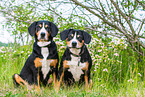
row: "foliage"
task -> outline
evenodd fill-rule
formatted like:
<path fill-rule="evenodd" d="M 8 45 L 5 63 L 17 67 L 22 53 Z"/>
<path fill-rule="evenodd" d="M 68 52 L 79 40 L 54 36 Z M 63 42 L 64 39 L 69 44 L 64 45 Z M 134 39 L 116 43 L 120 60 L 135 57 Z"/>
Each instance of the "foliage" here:
<path fill-rule="evenodd" d="M 144 56 L 145 50 L 143 39 L 145 39 L 144 28 L 144 12 L 145 8 L 144 6 L 145 2 L 142 0 L 115 0 L 105 0 L 102 2 L 99 0 L 83 0 L 78 2 L 77 0 L 65 1 L 55 1 L 38 0 L 20 1 L 16 0 L 6 1 L 1 0 L 0 11 L 6 19 L 6 24 L 3 29 L 8 29 L 9 33 L 15 36 L 15 40 L 14 44 L 10 44 L 6 47 L 0 47 L 0 75 L 0 96 L 64 96 L 100 96 L 115 96 L 145 96 L 144 82 L 145 78 L 144 66 L 145 60 Z M 92 38 L 91 44 L 87 45 L 90 52 L 93 62 L 92 70 L 93 88 L 88 92 L 84 91 L 84 87 L 78 87 L 77 85 L 72 87 L 61 87 L 59 93 L 56 93 L 52 87 L 48 89 L 50 87 L 41 87 L 40 93 L 35 92 L 34 89 L 30 90 L 25 87 L 23 88 L 21 87 L 17 88 L 13 86 L 12 81 L 12 75 L 15 73 L 19 73 L 23 66 L 26 60 L 32 51 L 33 38 L 31 39 L 27 31 L 28 26 L 33 22 L 39 20 L 48 20 L 54 22 L 58 27 L 61 32 L 65 29 L 71 28 L 85 30 L 91 34 Z M 63 54 L 66 47 L 66 43 L 60 40 L 59 32 L 57 36 L 54 39 L 58 47 L 59 56 L 61 60 Z M 140 14 L 137 13 L 140 12 Z"/>
<path fill-rule="evenodd" d="M 8 46 L 8 44 L 0 42 L 0 46 Z"/>
<path fill-rule="evenodd" d="M 132 1 L 120 0 L 115 1 L 113 0 L 104 0 L 102 3 L 100 0 L 94 1 L 96 0 L 84 0 L 80 1 L 80 2 L 76 0 L 66 1 L 47 1 L 43 0 L 38 1 L 32 0 L 19 2 L 16 0 L 12 0 L 14 1 L 4 1 L 6 2 L 1 1 L 2 5 L 0 7 L 0 12 L 3 13 L 3 14 L 7 21 L 7 26 L 11 29 L 10 32 L 11 33 L 17 38 L 15 41 L 16 43 L 18 38 L 24 45 L 24 40 L 27 44 L 29 41 L 29 36 L 27 32 L 27 28 L 33 21 L 42 20 L 47 20 L 52 21 L 58 25 L 61 31 L 68 28 L 77 28 L 89 31 L 93 31 L 90 33 L 95 34 L 96 31 L 99 38 L 114 36 L 113 37 L 125 38 L 125 40 L 136 53 L 143 56 L 145 47 L 143 40 L 145 39 L 144 28 L 145 21 L 144 17 L 145 3 L 143 0 L 139 1 L 140 0 L 130 0 Z"/>
<path fill-rule="evenodd" d="M 144 81 L 143 83 L 144 75 L 144 68 L 139 68 L 139 64 L 135 58 L 136 54 L 130 48 L 127 44 L 124 44 L 124 40 L 117 39 L 113 42 L 112 40 L 109 44 L 107 43 L 102 42 L 102 40 L 98 38 L 97 40 L 96 35 L 94 35 L 92 39 L 92 42 L 88 45 L 87 45 L 93 60 L 93 66 L 91 70 L 93 83 L 93 87 L 90 92 L 84 91 L 84 86 L 80 87 L 76 86 L 68 87 L 61 87 L 60 91 L 57 94 L 53 88 L 53 86 L 49 88 L 50 87 L 41 87 L 41 89 L 40 93 L 36 92 L 34 89 L 30 90 L 25 87 L 14 87 L 12 80 L 12 75 L 15 73 L 20 73 L 21 70 L 26 60 L 31 53 L 32 51 L 32 45 L 23 45 L 25 46 L 18 45 L 14 45 L 6 47 L 1 47 L 0 54 L 1 55 L 0 62 L 0 69 L 1 67 L 0 74 L 1 74 L 0 79 L 0 96 L 53 96 L 61 96 L 59 97 L 66 96 L 70 97 L 75 96 L 112 96 L 110 97 L 115 96 L 113 97 L 120 96 L 144 96 Z M 61 42 L 59 38 L 55 38 L 56 44 L 57 44 L 60 58 L 61 58 L 63 54 L 66 47 L 65 42 Z M 142 61 L 145 61 L 144 57 Z"/>

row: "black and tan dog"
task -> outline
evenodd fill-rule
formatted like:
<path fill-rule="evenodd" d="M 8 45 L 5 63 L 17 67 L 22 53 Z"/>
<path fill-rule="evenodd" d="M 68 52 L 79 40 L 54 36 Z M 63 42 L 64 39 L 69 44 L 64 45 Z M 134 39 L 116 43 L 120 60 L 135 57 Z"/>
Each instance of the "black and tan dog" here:
<path fill-rule="evenodd" d="M 87 89 L 89 86 L 89 81 L 91 85 L 90 87 L 92 86 L 91 73 L 90 75 L 91 71 L 90 71 L 92 64 L 92 60 L 90 55 L 87 49 L 87 48 L 84 43 L 89 44 L 91 40 L 91 36 L 87 32 L 80 30 L 70 29 L 69 29 L 62 31 L 60 34 L 61 40 L 66 40 L 67 46 L 66 50 L 65 51 L 63 56 L 62 57 L 59 70 L 58 83 L 58 91 L 60 86 L 60 85 L 63 79 L 64 79 L 64 82 L 69 85 L 73 84 L 74 82 L 78 82 L 80 84 L 85 82 L 85 88 Z"/>
<path fill-rule="evenodd" d="M 29 56 L 24 65 L 20 73 L 21 74 L 14 74 L 13 77 L 13 81 L 17 86 L 22 85 L 22 86 L 25 85 L 29 84 L 30 85 L 34 84 L 36 89 L 40 89 L 40 87 L 39 83 L 43 83 L 41 84 L 45 86 L 48 84 L 48 80 L 49 80 L 51 73 L 53 76 L 54 86 L 56 85 L 55 81 L 57 77 L 58 71 L 58 63 L 59 59 L 57 49 L 57 47 L 54 41 L 53 42 L 53 37 L 55 37 L 56 36 L 58 32 L 58 28 L 57 27 L 54 23 L 48 21 L 44 21 L 44 20 L 42 21 L 38 21 L 34 22 L 29 26 L 28 31 L 30 35 L 35 37 L 35 41 L 33 45 L 33 51 L 31 55 Z"/>

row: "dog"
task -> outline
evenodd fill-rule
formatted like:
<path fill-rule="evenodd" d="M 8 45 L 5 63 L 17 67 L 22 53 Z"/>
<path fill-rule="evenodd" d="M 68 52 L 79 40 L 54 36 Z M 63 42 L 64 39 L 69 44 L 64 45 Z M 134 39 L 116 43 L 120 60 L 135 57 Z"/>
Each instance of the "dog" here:
<path fill-rule="evenodd" d="M 59 58 L 57 50 L 57 47 L 54 41 L 53 42 L 53 37 L 57 36 L 58 30 L 57 26 L 53 23 L 49 21 L 42 20 L 40 21 L 36 21 L 31 24 L 28 28 L 28 31 L 31 36 L 34 36 L 35 40 L 34 44 L 33 45 L 33 49 L 32 53 L 27 59 L 20 73 L 21 74 L 14 74 L 13 77 L 13 81 L 16 86 L 22 85 L 20 86 L 29 85 L 34 85 L 36 90 L 40 90 L 40 81 L 45 87 L 49 82 L 50 76 L 52 73 L 54 83 L 54 87 L 56 83 L 56 80 L 58 72 L 58 66 Z"/>
<path fill-rule="evenodd" d="M 91 72 L 90 70 L 92 66 L 92 60 L 88 50 L 85 44 L 89 44 L 91 40 L 91 36 L 90 34 L 86 32 L 81 30 L 72 29 L 68 29 L 61 32 L 60 35 L 61 40 L 66 40 L 67 47 L 62 57 L 60 64 L 59 72 L 58 77 L 58 91 L 63 78 L 64 79 L 64 83 L 70 86 L 71 85 L 76 82 L 78 82 L 78 84 L 84 83 L 85 81 L 85 89 L 87 90 L 89 86 L 89 81 L 90 83 L 92 88 Z"/>

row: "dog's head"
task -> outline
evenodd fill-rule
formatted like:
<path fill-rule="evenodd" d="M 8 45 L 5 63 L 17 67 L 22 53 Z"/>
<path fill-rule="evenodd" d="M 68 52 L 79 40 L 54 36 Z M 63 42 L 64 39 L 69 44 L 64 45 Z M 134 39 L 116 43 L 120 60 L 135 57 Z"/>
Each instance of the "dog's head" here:
<path fill-rule="evenodd" d="M 91 38 L 90 34 L 84 31 L 80 30 L 70 29 L 69 29 L 62 31 L 60 34 L 61 40 L 66 40 L 67 46 L 71 48 L 81 48 L 82 47 L 84 43 L 89 44 L 91 40 Z"/>
<path fill-rule="evenodd" d="M 47 21 L 41 20 L 43 21 L 36 21 L 31 24 L 28 28 L 28 31 L 31 36 L 35 36 L 35 39 L 40 42 L 42 41 L 46 41 L 50 40 L 57 35 L 58 31 L 58 29 L 56 25 L 54 23 Z"/>

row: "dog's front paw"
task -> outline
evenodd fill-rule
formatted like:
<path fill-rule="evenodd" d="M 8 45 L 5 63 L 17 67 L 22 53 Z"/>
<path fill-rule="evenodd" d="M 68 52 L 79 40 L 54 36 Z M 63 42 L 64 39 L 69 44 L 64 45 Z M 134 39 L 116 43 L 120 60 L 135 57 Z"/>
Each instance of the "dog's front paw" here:
<path fill-rule="evenodd" d="M 40 86 L 35 85 L 35 90 L 36 92 L 40 92 Z"/>

